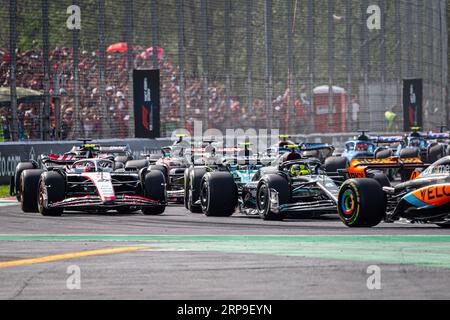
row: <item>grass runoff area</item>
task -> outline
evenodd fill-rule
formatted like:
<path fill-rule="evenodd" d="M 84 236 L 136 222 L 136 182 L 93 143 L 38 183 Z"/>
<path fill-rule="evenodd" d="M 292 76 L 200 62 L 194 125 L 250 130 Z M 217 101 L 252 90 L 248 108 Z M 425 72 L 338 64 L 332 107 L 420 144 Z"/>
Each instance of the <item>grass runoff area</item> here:
<path fill-rule="evenodd" d="M 10 186 L 8 185 L 0 185 L 0 198 L 5 198 L 10 197 Z"/>

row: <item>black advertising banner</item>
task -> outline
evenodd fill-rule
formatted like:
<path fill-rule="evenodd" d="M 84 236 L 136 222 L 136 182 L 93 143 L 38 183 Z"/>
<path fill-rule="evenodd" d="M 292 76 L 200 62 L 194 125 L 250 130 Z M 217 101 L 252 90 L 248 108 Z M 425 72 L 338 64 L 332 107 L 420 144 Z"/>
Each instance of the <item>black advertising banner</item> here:
<path fill-rule="evenodd" d="M 160 75 L 159 70 L 133 70 L 134 92 L 135 125 L 135 138 L 156 138 L 160 137 Z"/>
<path fill-rule="evenodd" d="M 423 91 L 423 84 L 422 79 L 403 79 L 403 103 L 404 125 L 404 131 L 412 131 L 412 127 L 423 127 L 422 113 Z"/>

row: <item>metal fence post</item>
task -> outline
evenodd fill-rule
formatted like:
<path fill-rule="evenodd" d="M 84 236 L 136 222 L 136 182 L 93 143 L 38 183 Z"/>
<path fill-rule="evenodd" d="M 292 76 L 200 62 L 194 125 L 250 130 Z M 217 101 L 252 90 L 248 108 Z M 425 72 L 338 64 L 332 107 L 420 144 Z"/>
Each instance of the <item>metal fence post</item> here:
<path fill-rule="evenodd" d="M 359 129 L 371 130 L 372 120 L 372 116 L 369 104 L 369 95 L 368 91 L 369 81 L 369 46 L 368 31 L 366 23 L 367 19 L 368 0 L 362 0 L 360 4 L 361 4 L 361 25 L 360 29 L 361 35 L 361 66 L 363 81 L 363 106 L 364 112 L 362 112 L 363 118 L 359 120 L 359 125 L 364 124 Z"/>
<path fill-rule="evenodd" d="M 109 112 L 108 107 L 106 99 L 106 84 L 105 80 L 106 76 L 106 52 L 105 29 L 105 0 L 98 0 L 98 6 L 99 28 L 99 54 L 98 58 L 99 68 L 99 86 L 100 108 L 102 116 L 101 121 L 102 129 L 100 134 L 102 138 L 109 138 L 111 135 L 111 120 L 109 116 L 108 118 Z"/>
<path fill-rule="evenodd" d="M 386 85 L 386 61 L 385 38 L 386 40 L 385 33 L 386 26 L 385 19 L 385 12 L 386 0 L 379 0 L 379 4 L 381 11 L 381 21 L 380 40 L 379 44 L 380 50 L 380 54 L 379 58 L 380 64 L 379 63 L 380 72 L 381 90 L 380 95 L 382 107 L 379 109 L 383 111 L 387 109 L 386 102 L 386 97 L 385 93 Z M 377 131 L 386 128 L 386 127 L 382 125 L 384 122 L 382 121 L 380 125 L 376 126 Z M 398 119 L 402 118 L 399 115 L 397 118 Z M 383 114 L 380 116 L 383 117 Z M 376 117 L 379 118 L 381 117 Z"/>
<path fill-rule="evenodd" d="M 202 38 L 201 36 L 202 59 L 202 67 L 203 71 L 202 75 L 203 91 L 202 95 L 203 105 L 203 114 L 204 112 L 203 125 L 204 129 L 209 128 L 209 76 L 209 69 L 208 38 L 208 23 L 207 0 L 201 0 L 201 30 Z"/>
<path fill-rule="evenodd" d="M 134 88 L 133 83 L 134 58 L 133 51 L 133 27 L 134 29 L 133 20 L 133 0 L 124 1 L 126 16 L 127 14 L 127 24 L 126 41 L 128 46 L 127 55 L 128 84 L 128 109 L 130 117 L 128 129 L 128 137 L 134 137 L 135 131 L 135 127 L 134 123 L 135 119 L 134 110 L 134 96 L 133 92 Z"/>
<path fill-rule="evenodd" d="M 230 62 L 231 42 L 231 32 L 230 28 L 231 22 L 231 0 L 225 0 L 224 3 L 224 56 L 225 90 L 226 100 L 225 107 L 226 109 L 224 115 L 225 122 L 224 120 L 225 129 L 229 128 L 231 123 L 230 119 L 231 105 L 231 66 Z"/>
<path fill-rule="evenodd" d="M 335 126 L 339 124 L 334 123 L 333 119 L 334 99 L 333 81 L 334 75 L 334 16 L 333 18 L 334 12 L 334 0 L 328 0 L 328 43 L 327 47 L 328 65 L 328 83 L 329 87 L 328 94 L 328 126 Z"/>
<path fill-rule="evenodd" d="M 347 130 L 355 130 L 352 115 L 353 101 L 352 103 L 353 96 L 352 91 L 353 93 L 353 63 L 352 54 L 353 56 L 352 47 L 352 17 L 353 13 L 352 6 L 352 0 L 346 0 L 345 18 L 346 24 L 346 52 L 345 50 L 346 58 L 347 85 L 348 103 L 349 109 L 347 113 L 348 117 L 346 118 L 351 120 L 349 122 L 351 125 L 350 129 L 347 122 Z"/>
<path fill-rule="evenodd" d="M 441 62 L 442 66 L 441 67 L 441 85 L 440 83 L 441 91 L 441 103 L 439 109 L 444 108 L 442 110 L 445 116 L 447 115 L 447 111 L 448 107 L 446 103 L 446 86 L 448 75 L 447 76 L 448 70 L 448 41 L 447 8 L 447 1 L 440 1 L 440 33 L 441 37 L 440 43 L 441 49 L 440 47 Z M 441 123 L 443 125 L 448 123 Z"/>
<path fill-rule="evenodd" d="M 430 1 L 429 5 L 430 7 L 428 17 L 428 23 L 429 35 L 428 35 L 430 43 L 429 50 L 429 54 L 428 58 L 430 63 L 428 69 L 428 90 L 424 91 L 428 92 L 433 89 L 434 85 L 434 74 L 435 70 L 434 58 L 435 54 L 434 49 L 434 30 L 433 32 L 434 26 L 434 1 Z M 429 94 L 425 96 L 429 102 L 430 109 L 434 107 L 434 98 L 433 94 Z M 424 120 L 424 125 L 428 125 L 430 121 L 429 113 L 425 111 Z"/>
<path fill-rule="evenodd" d="M 253 98 L 253 39 L 252 32 L 253 34 L 252 24 L 252 20 L 253 0 L 246 0 L 245 4 L 246 6 L 246 37 L 245 35 L 246 43 L 246 66 L 247 78 L 246 82 L 247 90 L 247 98 L 248 112 L 251 117 L 250 119 L 255 119 L 255 121 L 251 120 L 250 124 L 255 127 L 256 117 L 254 117 Z"/>
<path fill-rule="evenodd" d="M 402 84 L 403 80 L 402 73 L 402 45 L 401 22 L 402 22 L 401 15 L 401 9 L 399 0 L 394 2 L 395 26 L 395 34 L 396 42 L 395 46 L 396 74 L 397 75 L 396 88 L 397 94 L 396 105 L 399 106 L 403 114 L 402 97 Z"/>
<path fill-rule="evenodd" d="M 264 5 L 264 10 L 265 42 L 265 56 L 266 60 L 265 73 L 265 100 L 267 123 L 266 122 L 267 128 L 273 128 L 273 111 L 272 102 L 273 80 L 272 38 L 273 37 L 272 22 L 272 0 L 265 0 Z"/>
<path fill-rule="evenodd" d="M 295 117 L 296 117 L 295 110 L 295 89 L 296 85 L 295 81 L 296 77 L 296 73 L 294 67 L 294 61 L 293 42 L 294 30 L 295 26 L 294 17 L 294 9 L 292 5 L 292 0 L 287 0 L 287 36 L 288 42 L 287 46 L 288 60 L 288 82 L 289 94 L 287 116 L 288 114 L 288 126 L 287 131 L 290 132 L 295 133 L 296 130 L 295 125 L 296 124 Z"/>
<path fill-rule="evenodd" d="M 314 0 L 308 0 L 307 17 L 307 24 L 308 58 L 308 63 L 309 85 L 309 108 L 308 113 L 310 116 L 310 121 L 311 126 L 308 132 L 314 131 L 315 125 L 314 99 L 314 95 L 315 75 L 315 30 L 314 21 L 315 7 Z"/>
<path fill-rule="evenodd" d="M 50 80 L 49 51 L 49 31 L 48 8 L 48 0 L 42 0 L 42 24 L 43 54 L 43 69 L 44 77 L 43 81 L 44 93 L 44 102 L 42 116 L 43 114 L 41 133 L 43 140 L 49 140 L 50 136 L 50 126 L 51 128 L 50 119 Z"/>
<path fill-rule="evenodd" d="M 10 0 L 9 16 L 10 20 L 10 84 L 10 100 L 12 115 L 11 136 L 13 141 L 17 141 L 19 138 L 19 126 L 17 108 L 17 94 L 16 87 L 17 83 L 16 76 L 17 69 L 16 60 L 16 50 L 17 34 L 16 25 L 17 5 L 16 0 Z"/>
<path fill-rule="evenodd" d="M 158 48 L 159 43 L 158 32 L 158 4 L 157 0 L 151 0 L 151 23 L 152 45 L 153 49 L 152 60 L 153 69 L 159 69 L 158 52 L 157 48 Z"/>
<path fill-rule="evenodd" d="M 418 74 L 422 75 L 424 69 L 423 66 L 424 62 L 423 55 L 423 50 L 424 48 L 423 43 L 424 39 L 423 30 L 425 7 L 424 2 L 426 0 L 417 0 L 416 17 L 416 21 L 417 21 L 416 25 L 417 27 L 416 31 L 418 40 L 417 53 L 417 62 L 416 69 L 418 73 Z"/>
<path fill-rule="evenodd" d="M 178 49 L 179 81 L 179 87 L 180 105 L 179 114 L 181 127 L 184 127 L 186 122 L 186 114 L 185 91 L 185 54 L 184 17 L 184 0 L 177 0 L 177 9 L 178 31 Z"/>
<path fill-rule="evenodd" d="M 77 136 L 82 135 L 82 128 L 80 116 L 80 97 L 79 74 L 78 70 L 79 60 L 79 31 L 76 27 L 72 31 L 72 45 L 73 61 L 74 95 L 75 101 L 74 112 L 73 127 L 72 134 L 71 138 L 77 138 Z M 72 3 L 73 5 L 77 5 L 77 0 L 73 0 Z"/>

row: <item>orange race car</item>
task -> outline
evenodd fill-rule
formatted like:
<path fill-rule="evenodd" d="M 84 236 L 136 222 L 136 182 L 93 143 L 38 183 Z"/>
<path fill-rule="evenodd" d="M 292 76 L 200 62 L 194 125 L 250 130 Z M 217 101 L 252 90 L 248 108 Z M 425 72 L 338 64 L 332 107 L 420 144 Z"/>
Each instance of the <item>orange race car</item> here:
<path fill-rule="evenodd" d="M 338 211 L 341 219 L 348 227 L 373 227 L 382 221 L 393 222 L 401 220 L 413 223 L 427 223 L 436 224 L 441 227 L 446 228 L 450 227 L 450 155 L 439 160 L 420 173 L 417 173 L 421 166 L 416 159 L 411 159 L 376 161 L 370 160 L 367 164 L 354 162 L 349 168 L 348 172 L 355 177 L 344 182 L 340 189 L 338 197 Z M 367 177 L 367 168 L 383 167 L 390 166 L 405 168 L 409 170 L 416 169 L 413 179 L 399 184 L 391 187 L 388 180 L 384 185 L 375 179 Z"/>

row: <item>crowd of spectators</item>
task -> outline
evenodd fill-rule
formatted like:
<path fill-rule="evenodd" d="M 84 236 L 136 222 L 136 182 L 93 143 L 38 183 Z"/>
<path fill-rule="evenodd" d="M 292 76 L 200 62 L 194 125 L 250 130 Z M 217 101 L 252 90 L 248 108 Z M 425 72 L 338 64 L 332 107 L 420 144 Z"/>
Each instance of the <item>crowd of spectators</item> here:
<path fill-rule="evenodd" d="M 113 136 L 119 138 L 129 137 L 130 112 L 127 61 L 125 53 L 112 53 L 106 55 L 106 72 L 105 77 L 106 107 L 102 108 L 100 89 L 99 56 L 98 51 L 81 51 L 78 66 L 79 90 L 79 113 L 77 122 L 75 114 L 75 79 L 72 49 L 65 47 L 57 47 L 49 52 L 51 96 L 59 95 L 61 108 L 61 133 L 63 139 L 77 138 L 82 135 L 94 138 Z M 161 115 L 162 135 L 170 135 L 171 131 L 177 128 L 186 128 L 192 131 L 194 120 L 205 121 L 205 102 L 203 98 L 203 84 L 202 79 L 185 76 L 185 124 L 180 121 L 180 86 L 178 69 L 164 56 L 158 61 L 161 75 Z M 234 127 L 264 127 L 266 119 L 265 102 L 260 99 L 254 99 L 251 109 L 246 103 L 246 97 L 231 97 L 227 103 L 225 85 L 218 81 L 210 81 L 208 87 L 208 128 L 224 129 L 227 111 L 229 116 L 228 123 Z M 44 91 L 43 54 L 41 50 L 33 50 L 22 52 L 17 50 L 17 87 L 29 88 L 40 91 Z M 39 139 L 41 134 L 40 125 L 41 102 L 36 103 L 18 103 L 19 137 L 22 139 Z M 283 130 L 286 124 L 289 96 L 289 90 L 272 101 L 273 118 L 279 122 L 274 124 Z M 9 86 L 10 76 L 10 57 L 7 50 L 0 50 L 0 87 Z M 153 64 L 152 57 L 142 56 L 143 47 L 133 47 L 135 68 L 151 68 Z M 0 106 L 0 123 L 6 133 L 11 118 L 11 113 L 8 106 Z M 301 94 L 294 102 L 296 118 L 304 116 L 307 100 Z M 55 100 L 51 99 L 50 105 L 51 113 L 51 127 L 55 128 Z"/>

